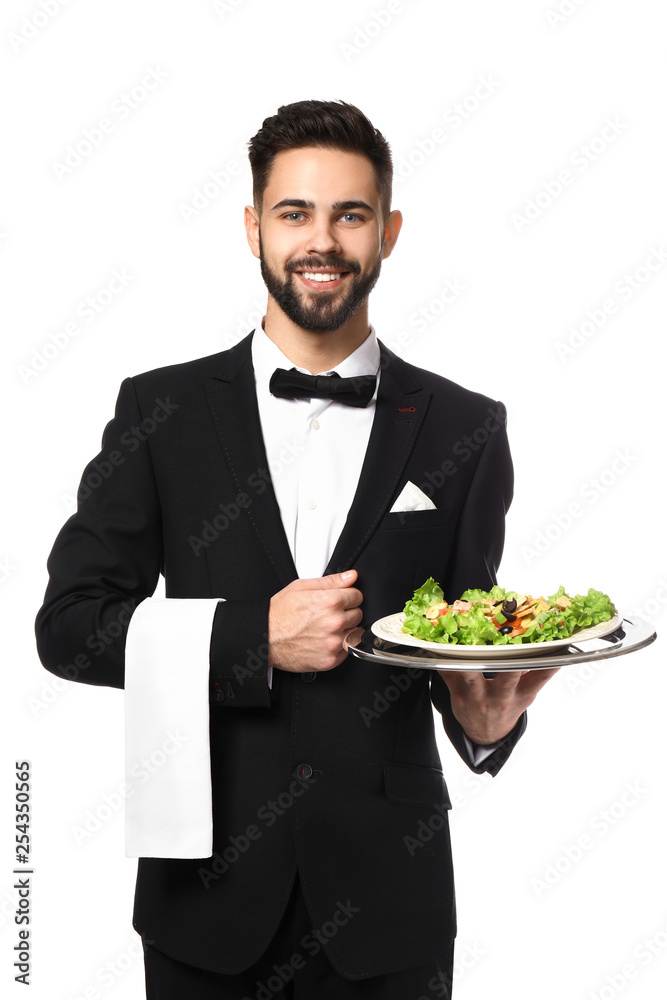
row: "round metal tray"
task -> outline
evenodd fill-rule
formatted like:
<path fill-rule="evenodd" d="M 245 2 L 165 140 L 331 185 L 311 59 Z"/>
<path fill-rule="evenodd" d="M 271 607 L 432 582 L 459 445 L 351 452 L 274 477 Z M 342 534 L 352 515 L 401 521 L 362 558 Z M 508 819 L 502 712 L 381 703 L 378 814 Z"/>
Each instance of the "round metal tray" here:
<path fill-rule="evenodd" d="M 501 659 L 493 655 L 494 647 L 490 646 L 488 658 L 458 658 L 450 651 L 445 655 L 439 655 L 418 647 L 412 647 L 390 642 L 378 637 L 370 630 L 366 631 L 357 644 L 348 647 L 350 654 L 360 659 L 395 666 L 404 666 L 447 671 L 476 671 L 492 677 L 498 672 L 550 669 L 588 661 L 606 659 L 636 651 L 649 645 L 658 637 L 650 624 L 625 616 L 614 631 L 602 637 L 578 642 L 575 635 L 567 647 L 559 646 L 557 650 L 531 657 L 523 655 L 512 658 L 505 657 Z M 506 650 L 507 646 L 497 647 Z"/>

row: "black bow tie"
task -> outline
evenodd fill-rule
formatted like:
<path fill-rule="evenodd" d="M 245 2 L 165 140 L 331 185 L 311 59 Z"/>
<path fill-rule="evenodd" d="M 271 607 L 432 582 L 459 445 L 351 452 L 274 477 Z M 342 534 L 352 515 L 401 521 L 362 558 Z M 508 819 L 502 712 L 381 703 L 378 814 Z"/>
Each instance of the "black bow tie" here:
<path fill-rule="evenodd" d="M 283 398 L 328 398 L 347 405 L 358 407 L 366 407 L 374 396 L 377 379 L 375 375 L 364 375 L 355 377 L 341 378 L 336 372 L 329 376 L 317 376 L 300 372 L 294 368 L 288 371 L 278 367 L 271 377 L 269 387 L 271 394 Z"/>

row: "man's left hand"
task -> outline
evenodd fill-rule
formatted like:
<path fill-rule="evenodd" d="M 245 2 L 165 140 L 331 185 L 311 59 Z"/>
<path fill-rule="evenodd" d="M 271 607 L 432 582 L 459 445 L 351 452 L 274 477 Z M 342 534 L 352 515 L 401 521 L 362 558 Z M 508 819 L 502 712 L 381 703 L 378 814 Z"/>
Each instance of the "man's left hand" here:
<path fill-rule="evenodd" d="M 511 732 L 523 712 L 533 701 L 538 692 L 560 668 L 525 671 L 506 671 L 497 673 L 494 679 L 486 679 L 480 671 L 437 671 L 450 690 L 452 710 L 468 737 L 475 743 L 484 745 L 499 741 Z"/>

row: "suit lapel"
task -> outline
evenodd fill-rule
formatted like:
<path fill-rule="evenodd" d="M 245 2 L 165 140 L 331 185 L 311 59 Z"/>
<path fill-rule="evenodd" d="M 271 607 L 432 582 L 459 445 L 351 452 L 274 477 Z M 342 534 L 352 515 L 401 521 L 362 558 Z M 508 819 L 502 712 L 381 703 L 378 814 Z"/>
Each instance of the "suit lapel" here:
<path fill-rule="evenodd" d="M 388 509 L 414 445 L 428 406 L 431 394 L 422 388 L 410 367 L 381 344 L 381 375 L 373 425 L 357 489 L 345 524 L 324 574 L 340 572 L 351 567 Z"/>
<path fill-rule="evenodd" d="M 251 334 L 230 350 L 222 353 L 222 363 L 217 373 L 206 381 L 206 393 L 226 463 L 241 499 L 246 495 L 250 501 L 244 511 L 282 587 L 298 577 L 270 476 L 259 416 L 251 354 Z M 412 368 L 381 344 L 381 376 L 372 429 L 358 485 L 343 529 L 324 573 L 340 572 L 353 564 L 388 509 L 417 438 L 431 395 L 418 381 Z"/>
<path fill-rule="evenodd" d="M 274 570 L 281 586 L 285 586 L 298 576 L 284 528 L 279 508 L 269 473 L 257 402 L 254 373 L 252 363 L 251 334 L 233 348 L 222 355 L 222 364 L 218 372 L 206 381 L 205 387 L 215 426 L 229 471 L 238 490 L 239 501 L 255 532 L 258 541 Z"/>

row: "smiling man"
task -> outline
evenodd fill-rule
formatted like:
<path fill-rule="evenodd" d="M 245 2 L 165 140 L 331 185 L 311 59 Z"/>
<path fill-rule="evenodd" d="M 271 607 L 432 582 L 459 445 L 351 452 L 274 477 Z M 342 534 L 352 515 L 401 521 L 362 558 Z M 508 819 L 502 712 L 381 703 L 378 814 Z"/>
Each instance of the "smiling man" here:
<path fill-rule="evenodd" d="M 250 141 L 254 204 L 244 209 L 247 237 L 269 292 L 263 325 L 230 351 L 125 379 L 113 419 L 105 430 L 101 452 L 84 471 L 78 511 L 62 528 L 49 559 L 50 582 L 36 624 L 39 653 L 47 670 L 87 683 L 127 688 L 128 728 L 143 736 L 153 716 L 166 725 L 168 696 L 191 744 L 202 743 L 205 761 L 140 820 L 134 926 L 143 936 L 148 1000 L 298 997 L 298 999 L 450 997 L 456 920 L 448 819 L 450 803 L 436 746 L 433 705 L 455 747 L 472 771 L 497 774 L 525 728 L 525 709 L 553 671 L 505 673 L 489 680 L 479 674 L 396 669 L 357 661 L 347 651 L 363 627 L 398 609 L 429 574 L 440 580 L 449 601 L 470 587 L 491 587 L 501 555 L 513 477 L 502 404 L 402 361 L 382 345 L 368 319 L 368 298 L 400 234 L 402 215 L 391 208 L 391 155 L 385 139 L 356 107 L 342 102 L 305 101 L 280 108 Z M 149 428 L 147 419 L 160 399 L 169 401 L 169 416 Z M 461 458 L 460 443 L 482 429 L 485 442 Z M 165 577 L 167 601 L 152 598 L 160 573 Z M 132 450 L 126 444 L 129 427 L 146 428 Z M 101 631 L 108 639 L 89 657 L 82 654 Z"/>
<path fill-rule="evenodd" d="M 388 212 L 381 204 L 374 168 L 368 157 L 358 153 L 307 147 L 277 153 L 264 196 L 269 206 L 262 211 L 246 207 L 246 225 L 251 248 L 260 258 L 262 275 L 270 295 L 268 319 L 273 305 L 274 322 L 280 322 L 279 316 L 288 317 L 297 330 L 331 333 L 351 323 L 362 343 L 368 335 L 363 308 L 380 274 L 382 258 L 388 256 L 398 235 L 401 223 L 400 212 Z M 329 201 L 343 167 L 351 197 Z M 320 203 L 301 197 L 285 197 L 272 204 L 273 197 L 290 188 L 316 193 Z M 265 242 L 271 249 L 270 260 L 262 243 L 262 228 Z M 369 201 L 358 197 L 361 191 Z"/>

